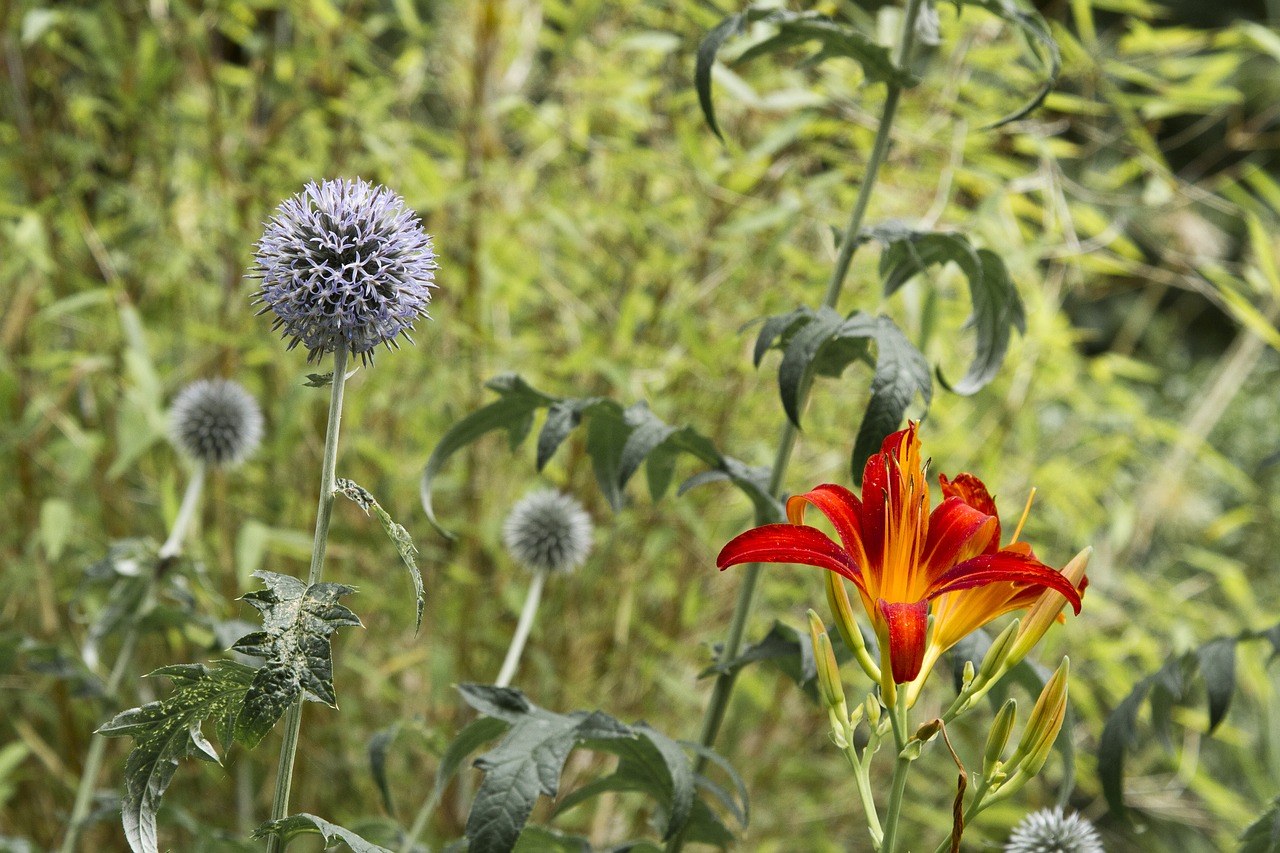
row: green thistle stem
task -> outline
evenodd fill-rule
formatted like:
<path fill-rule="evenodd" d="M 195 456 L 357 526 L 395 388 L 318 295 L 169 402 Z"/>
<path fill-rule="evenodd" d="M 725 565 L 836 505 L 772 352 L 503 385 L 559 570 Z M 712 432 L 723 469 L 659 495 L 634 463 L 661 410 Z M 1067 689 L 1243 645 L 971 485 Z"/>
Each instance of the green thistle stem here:
<path fill-rule="evenodd" d="M 499 673 L 495 685 L 501 687 L 509 686 L 517 668 L 525 645 L 533 625 L 548 571 L 535 571 L 510 645 Z"/>
<path fill-rule="evenodd" d="M 900 85 L 890 82 L 866 171 L 842 238 L 823 301 L 823 307 L 835 308 L 846 278 L 880 169 L 887 156 L 891 132 L 902 90 Z M 732 660 L 738 656 L 761 572 L 761 565 L 752 563 L 745 566 L 737 602 L 720 661 Z M 713 746 L 726 713 L 738 672 L 734 670 L 717 675 L 705 715 L 699 743 L 709 749 Z M 798 428 L 788 420 L 782 428 L 769 483 L 770 494 L 779 494 L 798 435 Z M 914 44 L 915 24 L 922 0 L 907 0 L 897 58 L 898 67 L 906 67 Z M 811 377 L 806 375 L 799 393 L 800 411 L 807 405 Z M 679 853 L 684 840 L 678 835 L 667 846 L 668 853 Z M 774 521 L 757 512 L 755 524 L 760 525 Z M 708 760 L 700 756 L 697 763 L 698 772 L 704 771 Z"/>
<path fill-rule="evenodd" d="M 348 353 L 345 343 L 339 343 L 334 352 L 333 376 L 321 476 L 321 483 L 311 561 L 307 583 L 312 586 L 320 581 L 327 547 L 328 532 L 336 495 L 336 462 Z M 283 819 L 287 814 L 295 759 L 299 738 L 304 697 L 300 696 L 286 713 L 284 734 L 270 820 Z M 284 848 L 280 837 L 274 834 L 268 837 L 267 853 L 279 853 Z"/>
<path fill-rule="evenodd" d="M 123 640 L 115 662 L 103 688 L 106 698 L 114 700 L 124 679 L 130 670 L 140 634 L 138 623 L 150 608 L 155 580 L 168 562 L 179 555 L 200 501 L 205 480 L 206 468 L 205 464 L 197 464 L 185 491 L 183 499 L 166 541 L 158 553 L 158 559 L 144 589 Z M 60 853 L 72 853 L 77 848 L 85 820 L 91 807 L 96 784 L 105 757 L 107 738 L 94 732 L 86 756 L 66 834 Z"/>

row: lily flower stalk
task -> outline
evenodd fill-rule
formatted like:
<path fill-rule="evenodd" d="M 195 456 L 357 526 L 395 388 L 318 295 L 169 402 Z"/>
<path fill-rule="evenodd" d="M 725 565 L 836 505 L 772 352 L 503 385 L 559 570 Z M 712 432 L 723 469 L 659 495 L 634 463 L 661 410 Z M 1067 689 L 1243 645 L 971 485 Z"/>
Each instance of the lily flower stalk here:
<path fill-rule="evenodd" d="M 1038 560 L 1027 543 L 1013 541 L 1001 548 L 1001 528 L 995 505 L 982 481 L 970 474 L 939 478 L 943 500 L 932 512 L 916 423 L 886 438 L 880 451 L 866 462 L 860 496 L 841 486 L 827 483 L 787 500 L 788 523 L 764 525 L 742 533 L 723 547 L 716 564 L 722 569 L 742 563 L 795 563 L 826 569 L 855 585 L 879 642 L 882 695 L 891 708 L 899 685 L 913 683 L 907 699 L 909 705 L 940 655 L 971 632 L 1006 613 L 1033 607 L 1052 591 L 1055 611 L 1047 600 L 1037 611 L 1039 634 L 1067 602 L 1078 615 L 1086 580 L 1074 580 Z M 834 526 L 839 543 L 803 521 L 808 506 L 816 507 Z"/>

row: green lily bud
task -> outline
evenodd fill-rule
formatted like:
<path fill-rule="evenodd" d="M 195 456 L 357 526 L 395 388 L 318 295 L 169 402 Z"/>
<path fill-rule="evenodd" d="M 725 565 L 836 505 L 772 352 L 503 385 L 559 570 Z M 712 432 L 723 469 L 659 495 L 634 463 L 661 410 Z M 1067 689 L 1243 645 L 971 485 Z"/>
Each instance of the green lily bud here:
<path fill-rule="evenodd" d="M 1017 765 L 1019 771 L 1029 776 L 1035 774 L 1042 767 L 1063 723 L 1066 711 L 1069 658 L 1064 657 L 1058 668 L 1042 690 L 1032 711 L 1017 748 L 1007 764 L 1011 767 Z"/>
<path fill-rule="evenodd" d="M 853 609 L 843 579 L 834 573 L 825 572 L 827 600 L 835 619 L 837 628 L 846 646 L 850 650 L 861 667 L 872 681 L 878 683 L 881 679 L 881 671 L 868 652 L 863 637 L 855 619 Z"/>
<path fill-rule="evenodd" d="M 1025 657 L 1041 639 L 1053 623 L 1058 619 L 1067 600 L 1062 594 L 1054 590 L 1046 590 L 1026 613 L 1009 655 L 1009 666 L 1014 665 Z M 1083 590 L 1082 584 L 1093 549 L 1087 546 L 1073 558 L 1062 570 L 1062 574 L 1079 590 Z"/>
<path fill-rule="evenodd" d="M 963 668 L 961 689 L 965 691 L 972 683 L 976 674 L 974 664 L 972 660 L 966 660 Z"/>
<path fill-rule="evenodd" d="M 985 686 L 993 682 L 1005 671 L 1007 662 L 1021 621 L 1016 618 L 1002 631 L 992 643 L 982 661 L 977 678 L 979 686 Z"/>
<path fill-rule="evenodd" d="M 1017 714 L 1017 701 L 1011 697 L 1002 706 L 989 732 L 984 753 L 983 776 L 984 780 L 990 780 L 996 768 L 1000 763 L 1005 748 L 1009 739 Z"/>

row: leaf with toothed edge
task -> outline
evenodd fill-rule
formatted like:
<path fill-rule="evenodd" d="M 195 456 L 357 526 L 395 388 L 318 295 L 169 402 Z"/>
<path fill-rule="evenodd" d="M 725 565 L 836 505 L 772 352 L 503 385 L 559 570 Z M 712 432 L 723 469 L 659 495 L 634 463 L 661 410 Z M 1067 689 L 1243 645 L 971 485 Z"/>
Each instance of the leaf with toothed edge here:
<path fill-rule="evenodd" d="M 425 591 L 421 573 L 416 564 L 417 549 L 406 529 L 395 521 L 391 517 L 368 491 L 349 479 L 339 478 L 335 485 L 336 491 L 354 501 L 367 515 L 372 511 L 378 519 L 385 532 L 395 546 L 402 562 L 408 570 L 414 587 L 416 599 L 416 616 L 415 633 L 420 630 L 425 603 Z"/>

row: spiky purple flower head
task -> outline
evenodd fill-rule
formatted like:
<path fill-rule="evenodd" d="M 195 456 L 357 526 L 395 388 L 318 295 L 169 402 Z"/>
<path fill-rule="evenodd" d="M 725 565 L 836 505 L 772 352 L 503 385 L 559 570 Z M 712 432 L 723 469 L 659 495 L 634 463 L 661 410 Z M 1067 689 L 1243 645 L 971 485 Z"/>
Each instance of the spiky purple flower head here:
<path fill-rule="evenodd" d="M 350 353 L 371 364 L 376 345 L 397 346 L 399 336 L 413 342 L 409 335 L 418 317 L 430 318 L 427 310 L 437 266 L 431 240 L 413 210 L 393 190 L 358 179 L 310 182 L 302 192 L 282 202 L 256 247 L 254 276 L 262 278 L 261 289 L 253 295 L 264 307 L 257 313 L 274 312 L 273 330 L 282 329 L 291 349 L 301 343 L 309 350 L 308 362 L 317 361 L 344 341 Z"/>

